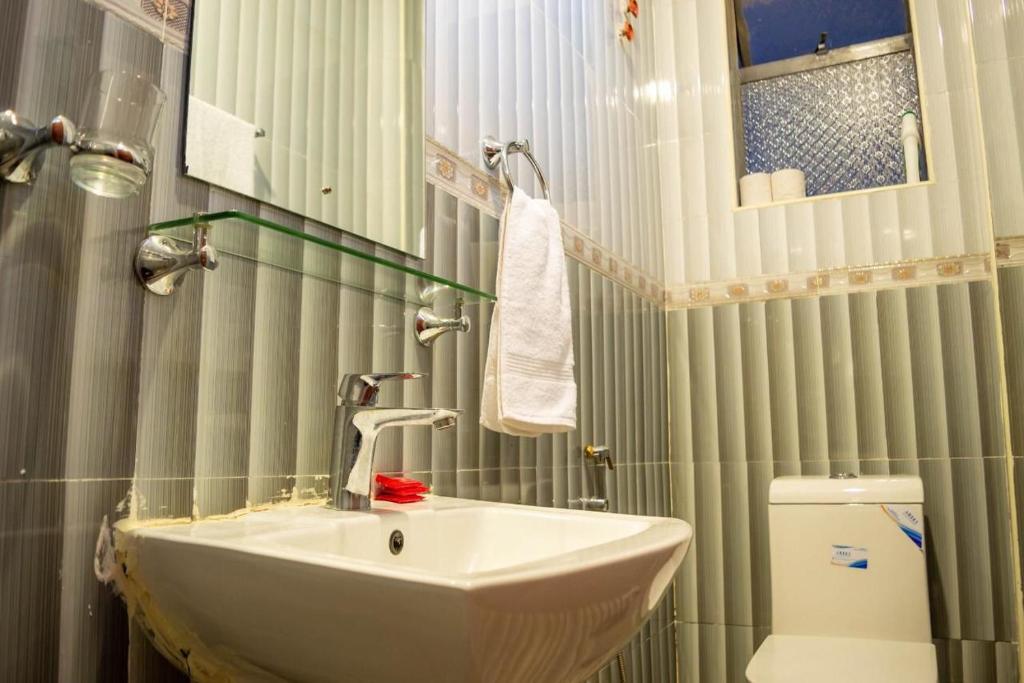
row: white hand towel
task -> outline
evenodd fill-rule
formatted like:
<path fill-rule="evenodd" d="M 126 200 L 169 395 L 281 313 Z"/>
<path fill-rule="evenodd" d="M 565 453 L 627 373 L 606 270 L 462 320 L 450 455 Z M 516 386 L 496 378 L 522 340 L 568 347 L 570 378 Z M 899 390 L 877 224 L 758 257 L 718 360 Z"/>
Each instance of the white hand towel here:
<path fill-rule="evenodd" d="M 548 201 L 531 198 L 517 186 L 508 200 L 501 221 L 496 290 L 498 298 L 493 311 L 483 385 L 480 423 L 489 429 L 519 436 L 529 436 L 574 430 L 576 426 L 577 391 L 573 372 L 574 360 L 570 302 L 559 216 Z"/>

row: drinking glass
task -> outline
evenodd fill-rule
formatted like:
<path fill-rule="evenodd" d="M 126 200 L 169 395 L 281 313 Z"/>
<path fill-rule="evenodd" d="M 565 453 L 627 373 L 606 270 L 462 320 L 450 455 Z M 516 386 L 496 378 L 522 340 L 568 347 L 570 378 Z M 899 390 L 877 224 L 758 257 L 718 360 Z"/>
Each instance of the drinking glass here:
<path fill-rule="evenodd" d="M 80 119 L 78 136 L 72 145 L 71 176 L 75 184 L 88 191 L 103 197 L 122 198 L 137 194 L 145 184 L 151 171 L 153 156 L 152 140 L 166 96 L 159 88 L 143 76 L 126 71 L 106 70 L 98 72 L 90 81 L 84 112 Z"/>

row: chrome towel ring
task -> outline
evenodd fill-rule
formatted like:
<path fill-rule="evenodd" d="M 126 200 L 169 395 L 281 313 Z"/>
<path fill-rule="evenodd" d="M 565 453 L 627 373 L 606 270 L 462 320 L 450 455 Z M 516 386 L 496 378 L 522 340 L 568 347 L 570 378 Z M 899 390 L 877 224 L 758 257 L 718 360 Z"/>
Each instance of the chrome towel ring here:
<path fill-rule="evenodd" d="M 544 198 L 550 199 L 547 181 L 537 161 L 531 153 L 529 139 L 515 140 L 506 143 L 502 143 L 489 136 L 483 139 L 482 146 L 484 159 L 488 168 L 495 169 L 501 164 L 501 170 L 510 192 L 512 192 L 514 184 L 509 164 L 509 155 L 515 153 L 522 153 L 530 163 L 539 181 Z"/>

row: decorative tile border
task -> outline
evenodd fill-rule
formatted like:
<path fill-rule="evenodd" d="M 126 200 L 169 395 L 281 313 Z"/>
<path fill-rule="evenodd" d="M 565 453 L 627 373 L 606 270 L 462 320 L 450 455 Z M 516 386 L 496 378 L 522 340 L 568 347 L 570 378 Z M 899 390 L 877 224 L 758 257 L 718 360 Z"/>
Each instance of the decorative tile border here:
<path fill-rule="evenodd" d="M 642 297 L 660 304 L 664 301 L 665 292 L 663 284 L 631 264 L 621 260 L 615 255 L 564 221 L 562 227 L 563 242 L 567 254 L 592 270 L 630 290 Z"/>
<path fill-rule="evenodd" d="M 497 178 L 488 174 L 479 167 L 460 157 L 453 151 L 427 136 L 425 140 L 426 178 L 428 182 L 461 200 L 494 217 L 499 217 L 504 205 L 503 190 Z"/>
<path fill-rule="evenodd" d="M 499 217 L 504 207 L 507 188 L 498 179 L 428 136 L 426 140 L 426 176 L 428 182 L 461 200 L 494 217 Z M 607 278 L 643 297 L 660 304 L 665 299 L 664 284 L 634 265 L 626 262 L 573 226 L 563 221 L 561 225 L 566 254 Z"/>
<path fill-rule="evenodd" d="M 976 281 L 989 279 L 991 272 L 989 254 L 971 254 L 953 257 L 940 257 L 877 265 L 844 267 L 810 272 L 755 276 L 729 281 L 673 285 L 668 289 L 664 303 L 666 309 L 673 310 L 711 306 L 720 304 L 814 297 L 951 283 Z M 1021 263 L 1024 263 L 1024 237 L 1018 247 Z"/>
<path fill-rule="evenodd" d="M 186 48 L 192 0 L 87 0 L 99 8 L 109 12 L 147 32 L 157 37 L 164 43 L 182 50 Z"/>
<path fill-rule="evenodd" d="M 1018 267 L 1024 264 L 1024 235 L 997 238 L 995 245 L 995 254 L 997 267 Z"/>
<path fill-rule="evenodd" d="M 800 298 L 985 280 L 991 276 L 990 254 L 985 253 L 918 259 L 882 264 L 842 267 L 816 271 L 752 276 L 723 281 L 666 285 L 616 255 L 573 226 L 563 222 L 562 231 L 566 254 L 607 278 L 669 310 L 713 306 L 722 304 Z M 498 179 L 431 138 L 426 137 L 427 181 L 493 217 L 501 216 L 507 190 Z M 1024 235 L 997 239 L 996 262 L 999 267 L 1024 264 Z"/>

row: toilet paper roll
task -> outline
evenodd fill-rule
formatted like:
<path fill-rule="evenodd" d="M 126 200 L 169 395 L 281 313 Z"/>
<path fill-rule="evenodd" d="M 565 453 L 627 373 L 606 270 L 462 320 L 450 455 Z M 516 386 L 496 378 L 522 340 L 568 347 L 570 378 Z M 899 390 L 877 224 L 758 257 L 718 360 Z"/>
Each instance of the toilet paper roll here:
<path fill-rule="evenodd" d="M 804 172 L 798 169 L 782 169 L 771 174 L 772 197 L 774 201 L 778 201 L 796 199 L 806 197 L 806 180 Z"/>
<path fill-rule="evenodd" d="M 746 206 L 769 203 L 773 200 L 771 177 L 768 173 L 754 173 L 742 176 L 739 181 L 740 197 L 740 206 Z"/>

